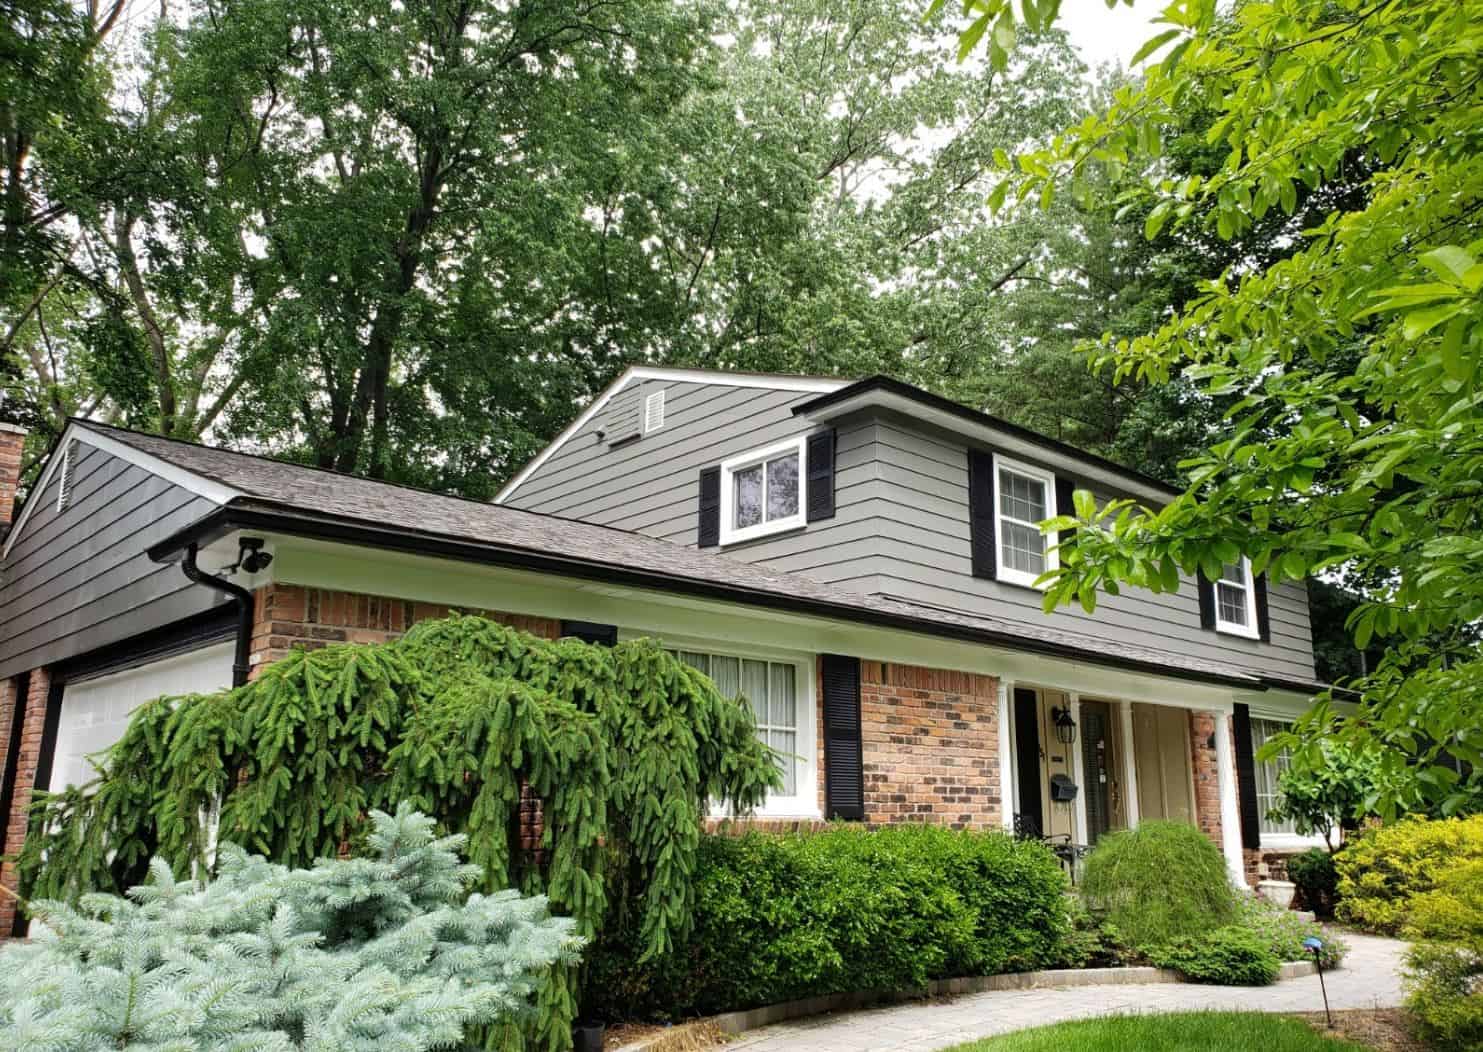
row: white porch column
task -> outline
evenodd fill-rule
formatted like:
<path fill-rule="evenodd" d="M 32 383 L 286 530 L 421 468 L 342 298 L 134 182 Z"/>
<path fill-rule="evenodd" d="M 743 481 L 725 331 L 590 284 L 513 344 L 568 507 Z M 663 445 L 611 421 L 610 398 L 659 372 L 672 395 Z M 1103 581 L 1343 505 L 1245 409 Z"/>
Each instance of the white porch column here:
<path fill-rule="evenodd" d="M 1015 798 L 1017 787 L 1014 776 L 1014 759 L 1012 753 L 1012 732 L 1009 700 L 1011 687 L 1001 676 L 998 680 L 997 702 L 998 755 L 999 765 L 1002 828 L 1012 833 L 1014 825 L 1014 815 L 1017 810 L 1017 802 Z"/>
<path fill-rule="evenodd" d="M 1137 768 L 1134 747 L 1134 732 L 1131 701 L 1124 700 L 1118 703 L 1123 749 L 1125 795 L 1126 799 L 1125 810 L 1129 829 L 1136 829 L 1140 820 L 1137 777 Z"/>
<path fill-rule="evenodd" d="M 1079 748 L 1077 741 L 1068 746 L 1067 768 L 1078 787 L 1074 804 L 1073 831 L 1073 842 L 1085 845 L 1088 841 L 1088 826 L 1086 802 L 1087 784 L 1087 776 L 1083 760 L 1084 749 Z M 1077 729 L 1078 740 L 1082 732 L 1079 693 L 1069 691 L 1067 705 L 1070 716 Z"/>
<path fill-rule="evenodd" d="M 1236 777 L 1232 742 L 1230 713 L 1218 710 L 1214 715 L 1214 729 L 1223 852 L 1233 883 L 1242 888 L 1246 883 L 1238 810 Z"/>

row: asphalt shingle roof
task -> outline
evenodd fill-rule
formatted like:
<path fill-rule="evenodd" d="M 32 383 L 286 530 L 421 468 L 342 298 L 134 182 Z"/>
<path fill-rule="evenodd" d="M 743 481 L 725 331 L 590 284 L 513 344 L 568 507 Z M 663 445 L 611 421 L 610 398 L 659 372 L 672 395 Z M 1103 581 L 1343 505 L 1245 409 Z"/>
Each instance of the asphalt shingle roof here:
<path fill-rule="evenodd" d="M 775 570 L 710 551 L 695 549 L 623 530 L 467 499 L 82 421 L 78 424 L 188 472 L 237 490 L 241 495 L 228 501 L 227 508 L 288 514 L 309 522 L 352 523 L 409 537 L 437 538 L 566 561 L 575 567 L 605 568 L 654 577 L 651 586 L 706 587 L 740 602 L 759 602 L 809 613 L 901 627 L 1000 646 L 1055 653 L 1118 666 L 1138 666 L 1168 675 L 1259 685 L 1261 674 L 1224 662 L 1190 657 L 1060 629 L 1051 623 L 1032 625 L 984 614 L 972 614 L 846 589 L 798 574 Z"/>

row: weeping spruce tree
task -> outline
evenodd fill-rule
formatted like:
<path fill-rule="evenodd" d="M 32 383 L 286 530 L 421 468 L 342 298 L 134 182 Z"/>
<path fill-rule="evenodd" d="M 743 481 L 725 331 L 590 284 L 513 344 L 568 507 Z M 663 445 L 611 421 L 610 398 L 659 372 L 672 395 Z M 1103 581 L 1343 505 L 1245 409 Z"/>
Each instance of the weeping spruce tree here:
<path fill-rule="evenodd" d="M 554 911 L 572 916 L 577 934 L 591 939 L 616 918 L 639 927 L 647 954 L 664 953 L 688 934 L 693 894 L 690 879 L 710 800 L 744 811 L 758 805 L 778 777 L 769 751 L 756 739 L 750 707 L 720 695 L 711 681 L 646 639 L 603 649 L 573 640 L 544 641 L 476 616 L 455 616 L 418 625 L 399 641 L 291 653 L 247 686 L 218 694 L 160 698 L 137 709 L 124 736 L 101 758 L 101 776 L 89 786 L 38 797 L 19 864 L 24 896 L 69 901 L 89 891 L 121 892 L 142 882 L 154 857 L 181 876 L 210 867 L 214 836 L 286 866 L 301 866 L 363 844 L 371 809 L 394 811 L 402 801 L 431 814 L 449 834 L 464 834 L 480 891 L 514 888 L 547 896 Z M 555 1050 L 567 1047 L 580 996 L 577 970 L 559 969 L 538 993 L 538 1021 L 528 1034 L 504 1034 L 505 1042 Z M 544 821 L 539 850 L 521 847 L 522 791 L 542 802 Z"/>

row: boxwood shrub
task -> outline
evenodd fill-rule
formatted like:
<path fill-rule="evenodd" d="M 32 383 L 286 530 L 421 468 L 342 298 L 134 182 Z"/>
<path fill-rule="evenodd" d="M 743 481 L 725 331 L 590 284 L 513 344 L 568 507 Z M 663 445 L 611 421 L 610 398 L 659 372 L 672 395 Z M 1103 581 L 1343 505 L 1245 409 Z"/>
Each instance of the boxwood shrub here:
<path fill-rule="evenodd" d="M 844 826 L 813 834 L 781 836 L 756 833 L 705 837 L 698 857 L 694 932 L 688 941 L 657 959 L 641 960 L 631 928 L 619 923 L 590 954 L 589 989 L 603 992 L 590 1010 L 606 1019 L 665 1019 L 707 1014 L 838 992 L 919 988 L 933 978 L 1027 970 L 1058 965 L 1065 959 L 1070 928 L 1063 871 L 1047 848 L 1001 835 L 910 825 L 872 831 Z"/>

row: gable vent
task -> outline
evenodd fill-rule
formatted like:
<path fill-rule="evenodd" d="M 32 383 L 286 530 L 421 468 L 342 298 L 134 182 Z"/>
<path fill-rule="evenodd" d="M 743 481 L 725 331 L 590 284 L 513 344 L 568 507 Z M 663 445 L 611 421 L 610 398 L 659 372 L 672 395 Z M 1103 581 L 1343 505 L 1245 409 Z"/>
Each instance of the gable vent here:
<path fill-rule="evenodd" d="M 665 406 L 665 390 L 661 389 L 646 396 L 644 404 L 643 423 L 643 430 L 645 434 L 658 430 L 664 426 Z"/>
<path fill-rule="evenodd" d="M 72 439 L 64 446 L 62 463 L 59 472 L 59 480 L 57 502 L 57 511 L 61 512 L 68 507 L 72 494 L 75 465 L 78 458 L 78 440 Z"/>

